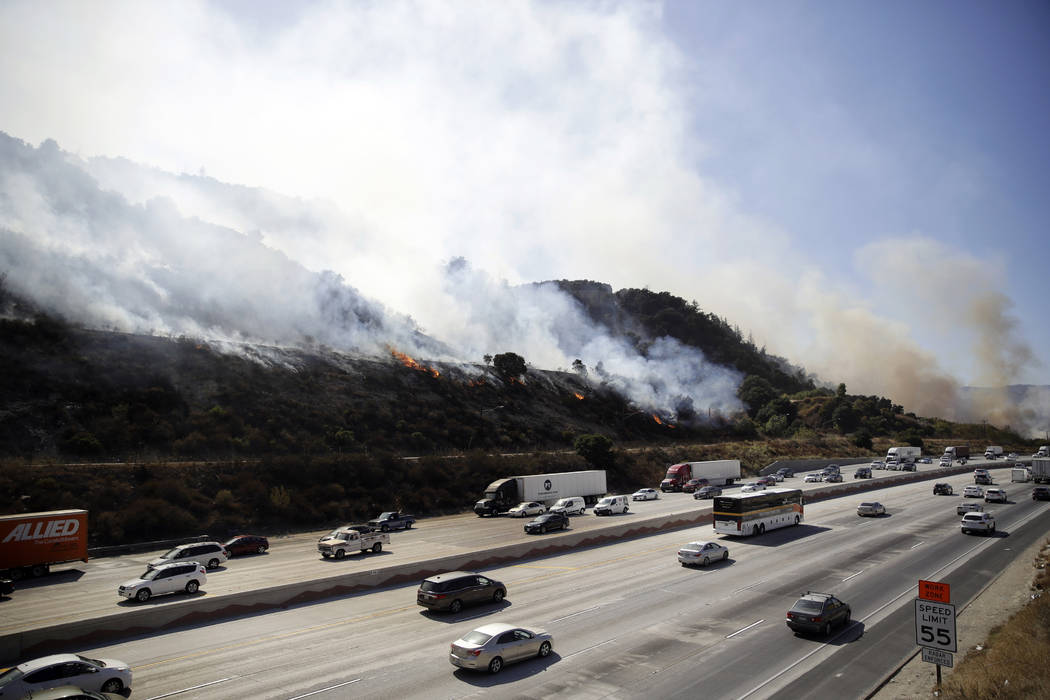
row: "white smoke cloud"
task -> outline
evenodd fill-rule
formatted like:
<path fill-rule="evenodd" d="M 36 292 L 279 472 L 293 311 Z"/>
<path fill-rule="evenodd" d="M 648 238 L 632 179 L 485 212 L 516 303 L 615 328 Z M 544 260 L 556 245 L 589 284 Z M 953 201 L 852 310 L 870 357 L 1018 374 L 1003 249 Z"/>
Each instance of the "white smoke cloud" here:
<path fill-rule="evenodd" d="M 21 181 L 15 168 L 4 183 L 7 249 L 35 263 L 20 275 L 27 288 L 113 326 L 208 334 L 239 332 L 273 339 L 307 334 L 323 342 L 369 345 L 347 319 L 339 332 L 322 330 L 342 310 L 362 303 L 361 316 L 390 318 L 364 297 L 411 316 L 429 334 L 455 345 L 467 359 L 501 347 L 523 353 L 535 366 L 562 367 L 576 357 L 619 357 L 602 364 L 637 382 L 640 397 L 664 375 L 661 401 L 691 384 L 716 406 L 733 402 L 703 362 L 672 369 L 673 351 L 646 363 L 619 347 L 566 341 L 562 328 L 580 322 L 568 304 L 544 292 L 512 292 L 520 283 L 548 279 L 595 279 L 615 286 L 670 290 L 752 332 L 760 344 L 853 391 L 884 394 L 918 411 L 951 415 L 953 383 L 938 355 L 921 349 L 909 326 L 951 336 L 937 313 L 920 323 L 910 316 L 915 297 L 906 291 L 899 304 L 874 304 L 884 279 L 877 275 L 865 289 L 831 280 L 794 247 L 791 233 L 749 214 L 731 189 L 700 176 L 697 165 L 708 147 L 693 129 L 692 105 L 718 105 L 716 91 L 733 87 L 719 73 L 697 73 L 664 34 L 661 5 L 608 2 L 553 3 L 518 0 L 489 4 L 440 1 L 253 6 L 250 20 L 217 3 L 11 2 L 0 4 L 0 36 L 8 60 L 0 64 L 0 103 L 7 105 L 0 128 L 36 144 L 50 137 L 86 160 L 74 162 L 99 209 L 55 211 L 46 194 L 56 182 Z M 958 323 L 970 328 L 1009 319 L 1008 300 L 987 290 Z M 990 344 L 972 376 L 1006 376 L 1029 360 L 1022 346 L 1001 354 Z M 893 242 L 866 249 L 860 270 L 909 265 Z M 440 262 L 466 256 L 488 281 L 460 280 L 457 297 Z M 914 275 L 892 277 L 909 290 L 943 267 L 927 256 Z M 413 343 L 412 324 L 402 319 L 383 329 Z M 322 309 L 317 302 L 348 289 L 361 292 Z M 953 342 L 944 352 L 972 352 L 973 343 Z M 903 309 L 893 319 L 873 308 Z"/>

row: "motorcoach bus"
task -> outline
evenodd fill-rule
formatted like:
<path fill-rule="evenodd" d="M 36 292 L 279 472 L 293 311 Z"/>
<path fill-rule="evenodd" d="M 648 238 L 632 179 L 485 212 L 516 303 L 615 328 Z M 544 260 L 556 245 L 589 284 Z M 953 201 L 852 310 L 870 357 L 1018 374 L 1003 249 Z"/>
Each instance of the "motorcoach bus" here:
<path fill-rule="evenodd" d="M 803 492 L 798 489 L 769 489 L 762 491 L 721 496 L 714 499 L 713 512 L 714 529 L 717 533 L 733 535 L 746 535 L 761 534 L 765 531 L 787 526 L 797 525 L 804 519 Z"/>

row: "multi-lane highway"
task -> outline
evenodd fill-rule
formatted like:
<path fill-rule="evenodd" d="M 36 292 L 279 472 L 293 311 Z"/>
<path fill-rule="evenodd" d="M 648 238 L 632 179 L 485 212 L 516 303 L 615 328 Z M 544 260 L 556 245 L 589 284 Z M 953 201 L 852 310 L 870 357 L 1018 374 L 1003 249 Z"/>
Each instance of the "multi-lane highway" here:
<path fill-rule="evenodd" d="M 955 506 L 961 497 L 933 496 L 930 480 L 807 505 L 805 524 L 746 539 L 717 538 L 730 546 L 730 561 L 699 570 L 680 568 L 674 553 L 687 540 L 714 537 L 710 525 L 655 535 L 490 569 L 485 573 L 508 584 L 505 603 L 467 609 L 457 615 L 428 615 L 415 605 L 415 585 L 395 586 L 277 612 L 207 624 L 81 651 L 129 661 L 135 673 L 133 697 L 241 698 L 462 697 L 477 694 L 501 697 L 697 697 L 861 697 L 915 646 L 909 610 L 918 578 L 951 581 L 960 608 L 1023 545 L 1050 530 L 1050 506 L 1030 500 L 1030 484 L 1010 484 L 1008 468 L 993 471 L 1013 502 L 986 505 L 999 519 L 999 535 L 987 538 L 961 535 Z M 511 666 L 496 677 L 453 670 L 447 659 L 449 644 L 461 634 L 487 622 L 507 622 L 546 629 L 554 635 L 554 655 Z M 805 590 L 833 591 L 853 606 L 853 623 L 827 640 L 795 637 L 783 623 L 785 610 Z M 248 577 L 286 576 L 280 547 L 270 555 L 232 563 L 209 579 L 209 594 L 237 571 Z M 403 552 L 475 545 L 436 533 L 458 529 L 454 517 L 449 528 L 435 526 L 393 536 Z M 489 537 L 518 537 L 520 522 L 465 520 L 461 526 Z M 855 508 L 861 500 L 882 500 L 890 514 L 881 518 L 857 518 Z M 80 578 L 58 586 L 103 585 L 105 559 Z M 118 566 L 138 567 L 138 563 L 113 561 L 110 590 L 124 578 Z M 962 474 L 944 478 L 959 492 L 973 477 Z M 667 498 L 641 506 L 672 507 L 677 498 Z M 312 560 L 320 568 L 336 565 Z"/>
<path fill-rule="evenodd" d="M 236 558 L 209 575 L 200 595 L 219 596 L 270 586 L 336 577 L 351 572 L 483 550 L 538 537 L 523 534 L 521 518 L 479 518 L 471 513 L 421 520 L 413 530 L 391 533 L 392 543 L 381 555 L 361 554 L 340 561 L 320 559 L 315 544 L 322 531 L 272 538 L 269 554 Z M 150 552 L 120 556 L 108 557 L 56 567 L 52 574 L 42 579 L 21 581 L 15 598 L 5 604 L 0 624 L 1 635 L 144 608 L 142 604 L 117 597 L 118 585 L 141 574 L 147 562 L 162 552 Z M 710 513 L 711 501 L 695 501 L 689 493 L 663 494 L 658 501 L 632 502 L 630 514 L 607 518 L 594 516 L 590 510 L 585 516 L 572 518 L 572 531 L 598 531 L 613 522 L 629 522 L 656 515 Z M 145 607 L 166 607 L 186 605 L 188 596 L 164 596 L 150 601 Z M 828 488 L 829 484 L 803 483 L 801 474 L 782 485 L 811 491 Z M 875 471 L 875 482 L 901 476 L 901 472 Z M 843 468 L 847 487 L 852 480 L 853 468 Z M 935 465 L 918 465 L 922 471 L 939 471 Z M 559 537 L 554 533 L 538 539 Z"/>

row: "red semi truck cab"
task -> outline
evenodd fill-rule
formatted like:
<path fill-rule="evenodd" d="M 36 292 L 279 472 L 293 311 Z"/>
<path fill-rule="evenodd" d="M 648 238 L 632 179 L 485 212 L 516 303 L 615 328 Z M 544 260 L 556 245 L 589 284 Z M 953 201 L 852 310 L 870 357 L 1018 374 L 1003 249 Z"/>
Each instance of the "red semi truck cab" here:
<path fill-rule="evenodd" d="M 661 491 L 665 492 L 674 491 L 681 491 L 685 483 L 692 478 L 692 472 L 691 465 L 686 463 L 672 465 L 669 467 L 664 479 L 660 485 Z"/>
<path fill-rule="evenodd" d="M 13 579 L 19 579 L 26 575 L 39 576 L 46 574 L 52 564 L 79 560 L 87 562 L 88 511 L 84 510 L 61 510 L 55 511 L 6 515 L 0 515 L 0 574 Z"/>

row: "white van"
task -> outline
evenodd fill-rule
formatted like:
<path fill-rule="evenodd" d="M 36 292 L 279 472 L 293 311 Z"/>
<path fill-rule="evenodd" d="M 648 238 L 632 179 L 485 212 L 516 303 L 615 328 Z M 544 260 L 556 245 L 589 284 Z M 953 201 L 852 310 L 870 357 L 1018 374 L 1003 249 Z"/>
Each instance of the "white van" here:
<path fill-rule="evenodd" d="M 601 498 L 594 508 L 595 515 L 610 515 L 616 513 L 626 513 L 629 509 L 629 501 L 628 496 L 622 495 L 608 496 Z"/>
<path fill-rule="evenodd" d="M 584 498 L 578 497 L 568 497 L 560 499 L 554 504 L 550 508 L 548 512 L 562 512 L 566 515 L 579 515 L 585 513 L 586 504 Z"/>

